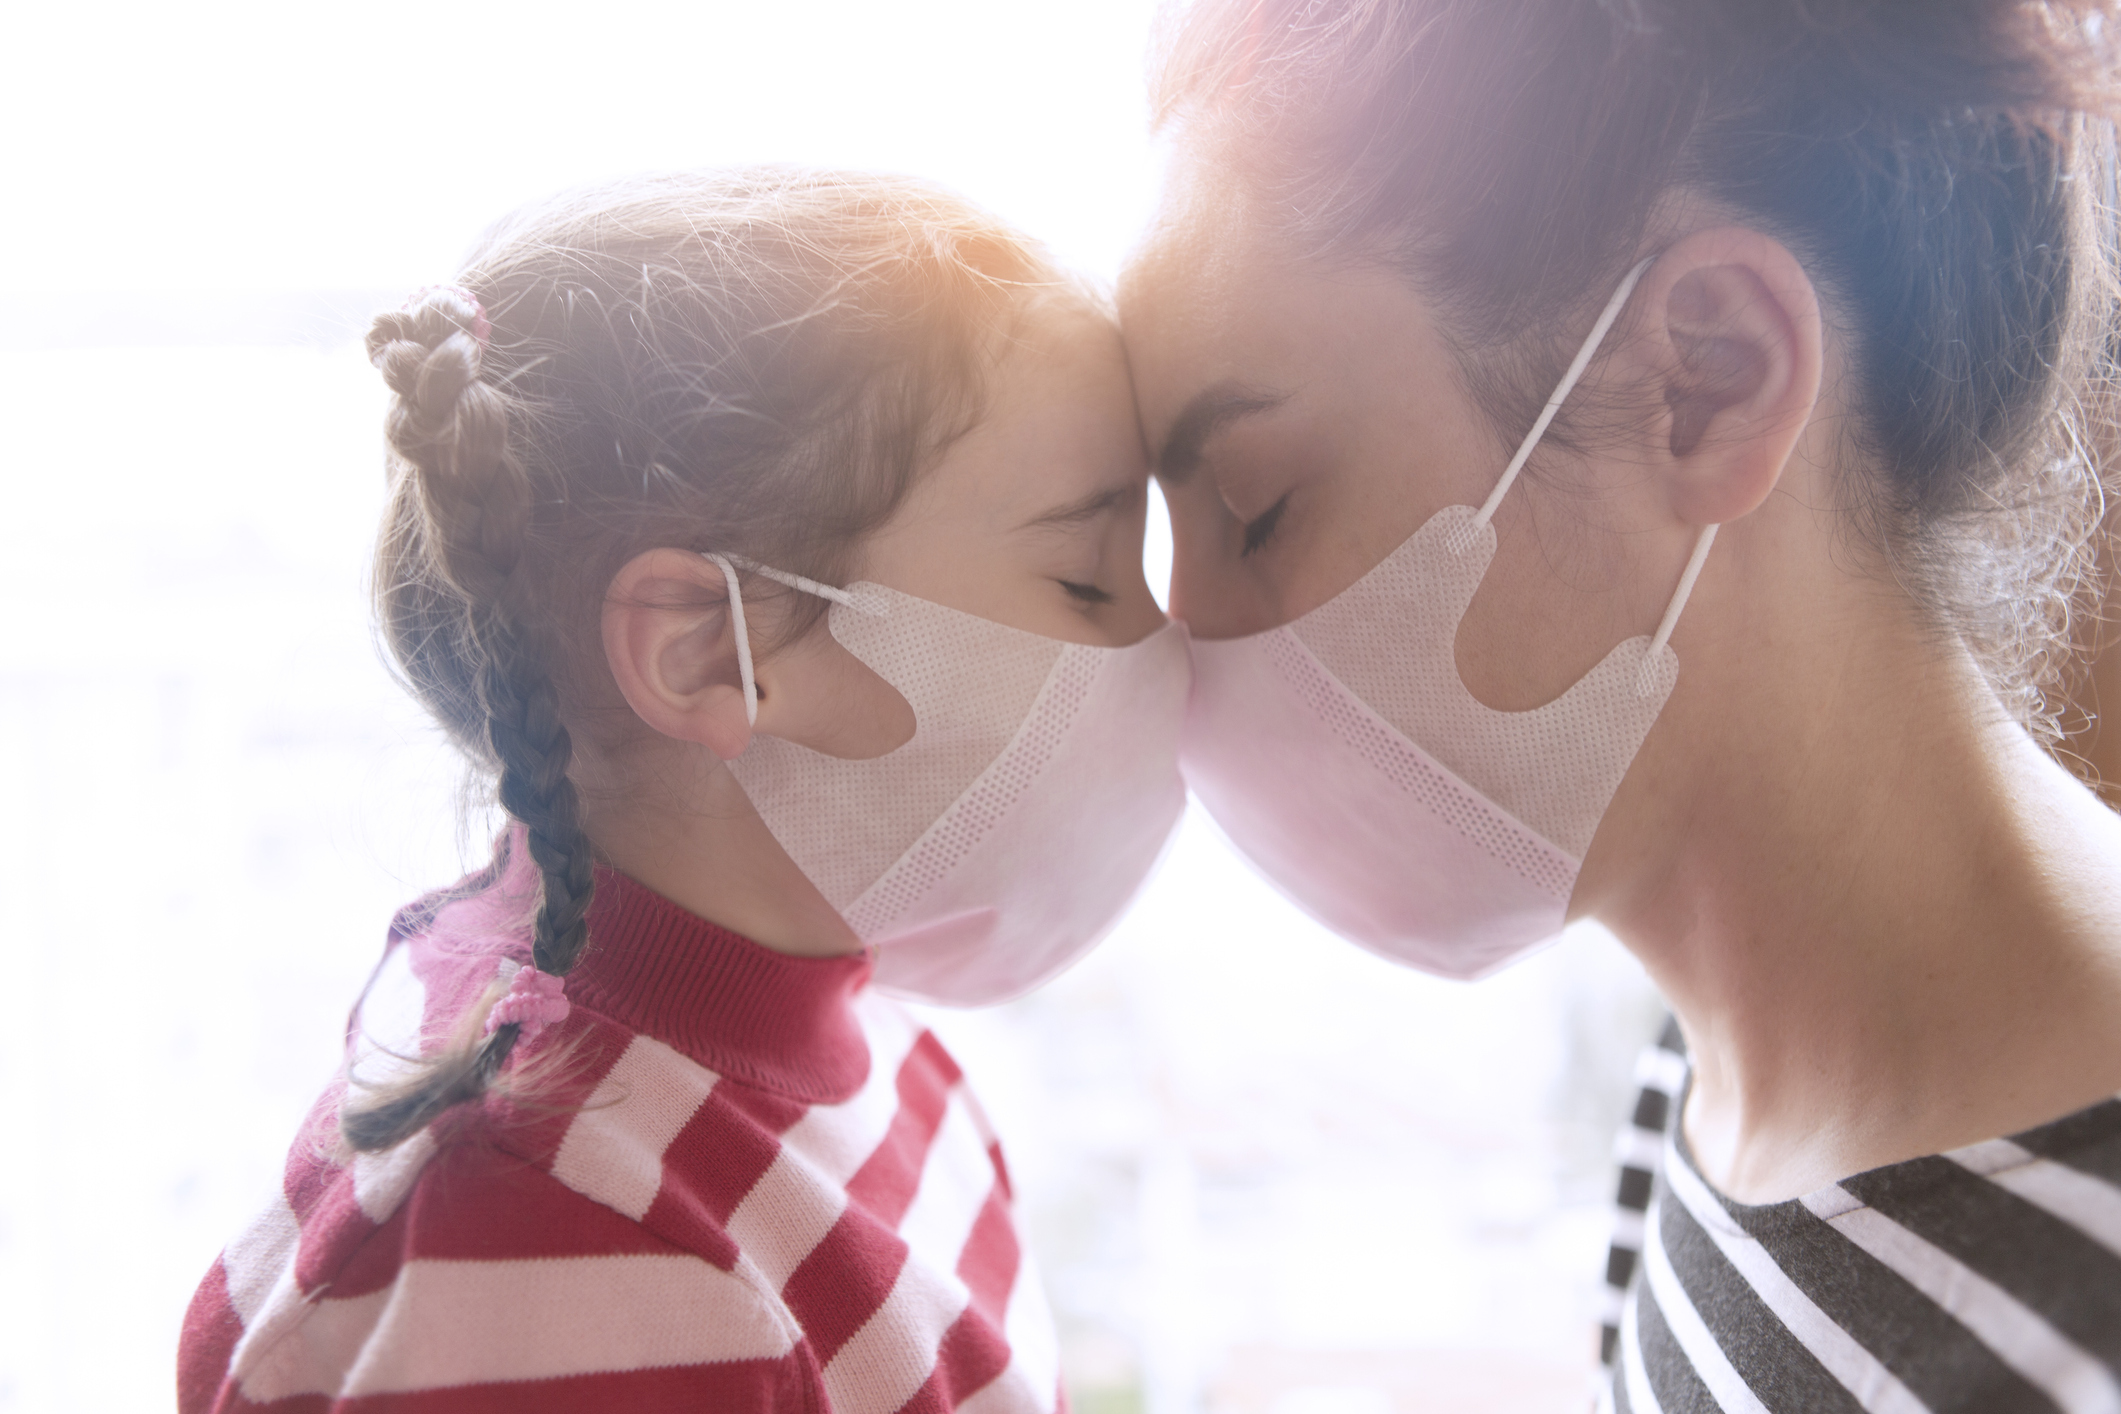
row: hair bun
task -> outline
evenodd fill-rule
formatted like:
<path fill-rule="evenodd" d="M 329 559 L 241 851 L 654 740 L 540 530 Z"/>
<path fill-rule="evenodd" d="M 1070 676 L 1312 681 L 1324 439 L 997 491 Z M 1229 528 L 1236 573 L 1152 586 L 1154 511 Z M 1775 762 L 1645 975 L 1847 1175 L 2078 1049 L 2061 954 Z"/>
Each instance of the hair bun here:
<path fill-rule="evenodd" d="M 399 309 L 378 315 L 368 338 L 372 358 L 385 329 L 390 330 L 389 338 L 411 339 L 434 346 L 456 331 L 470 336 L 483 352 L 490 340 L 491 324 L 482 303 L 469 291 L 457 285 L 428 285 L 414 292 Z"/>
<path fill-rule="evenodd" d="M 472 295 L 456 286 L 429 286 L 415 293 L 402 308 L 377 315 L 366 338 L 367 354 L 420 430 L 432 433 L 454 414 L 465 389 L 478 379 L 491 328 L 482 306 Z"/>

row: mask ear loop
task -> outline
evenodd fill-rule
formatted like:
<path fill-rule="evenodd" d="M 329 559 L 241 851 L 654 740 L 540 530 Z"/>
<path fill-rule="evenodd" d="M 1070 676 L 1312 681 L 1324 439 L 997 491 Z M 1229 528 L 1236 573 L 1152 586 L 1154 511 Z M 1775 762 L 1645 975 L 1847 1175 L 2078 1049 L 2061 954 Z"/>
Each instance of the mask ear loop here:
<path fill-rule="evenodd" d="M 1692 592 L 1719 528 L 1719 524 L 1711 524 L 1704 527 L 1697 539 L 1678 585 L 1647 650 L 1638 671 L 1636 686 L 1637 695 L 1645 697 L 1653 695 L 1656 689 L 1653 667 L 1667 643 Z"/>
<path fill-rule="evenodd" d="M 710 558 L 725 558 L 747 572 L 755 573 L 788 587 L 851 608 L 860 608 L 852 593 L 797 574 L 776 569 L 741 556 L 731 555 L 726 557 L 714 556 Z"/>
<path fill-rule="evenodd" d="M 736 645 L 742 690 L 746 706 L 747 724 L 755 725 L 757 712 L 757 696 L 753 662 L 737 572 L 729 557 L 714 552 L 702 552 L 704 558 L 718 567 L 724 579 L 727 590 L 732 628 Z"/>
<path fill-rule="evenodd" d="M 726 584 L 748 724 L 755 725 L 758 701 L 753 661 L 737 568 L 759 574 L 793 589 L 849 607 L 856 607 L 854 596 L 846 590 L 833 587 L 803 576 L 769 567 L 743 557 L 702 551 L 702 556 L 720 569 Z"/>
<path fill-rule="evenodd" d="M 1628 273 L 1599 316 L 1588 336 L 1488 498 L 1473 518 L 1470 528 L 1477 530 L 1486 526 L 1553 420 L 1566 398 L 1580 379 L 1638 283 L 1657 258 L 1653 256 L 1642 261 Z M 1471 536 L 1461 536 L 1464 543 L 1452 546 L 1459 551 L 1470 546 Z"/>
<path fill-rule="evenodd" d="M 1499 480 L 1464 532 L 1450 546 L 1460 554 L 1473 543 L 1471 532 L 1486 526 L 1613 326 L 1631 294 L 1657 258 L 1653 256 L 1642 260 L 1628 273 L 1609 300 L 1557 386 Z M 1669 639 L 1697 581 L 1719 527 L 1713 523 L 1703 529 L 1637 673 L 1637 694 L 1649 697 L 1655 690 L 1652 668 Z"/>

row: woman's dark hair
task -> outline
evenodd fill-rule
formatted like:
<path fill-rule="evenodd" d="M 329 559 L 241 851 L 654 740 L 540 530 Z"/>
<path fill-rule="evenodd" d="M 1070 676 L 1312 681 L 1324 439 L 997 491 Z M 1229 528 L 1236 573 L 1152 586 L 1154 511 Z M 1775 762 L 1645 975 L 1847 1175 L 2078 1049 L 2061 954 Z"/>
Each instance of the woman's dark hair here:
<path fill-rule="evenodd" d="M 1848 478 L 1858 525 L 1941 626 L 1964 637 L 2021 720 L 2052 731 L 2045 690 L 2069 654 L 2066 626 L 2097 518 L 2116 304 L 2113 277 L 2113 4 L 2031 0 L 1206 0 L 1166 17 L 1154 95 L 1159 124 L 1203 122 L 1215 154 L 1266 195 L 1300 254 L 1396 265 L 1437 308 L 1475 399 L 1510 443 L 1530 424 L 1595 309 L 1654 239 L 1659 208 L 1678 193 L 1704 200 L 1783 241 L 1808 269 L 1852 354 L 1853 459 L 1871 474 Z"/>
<path fill-rule="evenodd" d="M 634 555 L 661 546 L 733 552 L 831 582 L 843 579 L 847 550 L 894 511 L 919 473 L 980 414 L 984 371 L 1026 294 L 1065 283 L 1039 250 L 980 210 L 932 186 L 891 178 L 767 168 L 638 180 L 571 194 L 511 217 L 484 241 L 456 280 L 375 321 L 366 348 L 394 395 L 387 422 L 392 492 L 375 557 L 374 588 L 383 637 L 408 687 L 492 782 L 541 878 L 530 945 L 537 968 L 564 976 L 587 950 L 594 852 L 580 820 L 569 722 L 594 694 L 583 690 L 605 586 Z M 357 1087 L 341 1111 L 341 1133 L 356 1150 L 389 1148 L 494 1083 L 519 1034 L 505 1024 L 482 1036 L 472 1027 L 389 1086 Z M 815 622 L 806 599 L 795 605 L 784 639 Z"/>

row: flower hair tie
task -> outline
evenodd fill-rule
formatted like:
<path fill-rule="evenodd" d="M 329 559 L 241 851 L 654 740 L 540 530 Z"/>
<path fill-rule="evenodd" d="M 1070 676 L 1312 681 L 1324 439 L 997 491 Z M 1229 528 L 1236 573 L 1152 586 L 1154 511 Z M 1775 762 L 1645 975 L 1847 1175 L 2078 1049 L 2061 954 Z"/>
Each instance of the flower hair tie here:
<path fill-rule="evenodd" d="M 548 1026 L 564 1020 L 571 1012 L 571 1004 L 563 993 L 564 977 L 543 972 L 531 965 L 521 965 L 513 974 L 507 991 L 493 1006 L 486 1019 L 485 1031 L 489 1034 L 502 1025 L 516 1025 L 519 1029 L 518 1042 L 529 1042 Z"/>
<path fill-rule="evenodd" d="M 431 296 L 439 294 L 452 296 L 470 307 L 473 318 L 465 331 L 473 337 L 483 352 L 490 344 L 491 324 L 480 301 L 463 287 L 452 285 L 429 285 L 418 290 L 408 299 L 404 308 L 409 311 Z"/>

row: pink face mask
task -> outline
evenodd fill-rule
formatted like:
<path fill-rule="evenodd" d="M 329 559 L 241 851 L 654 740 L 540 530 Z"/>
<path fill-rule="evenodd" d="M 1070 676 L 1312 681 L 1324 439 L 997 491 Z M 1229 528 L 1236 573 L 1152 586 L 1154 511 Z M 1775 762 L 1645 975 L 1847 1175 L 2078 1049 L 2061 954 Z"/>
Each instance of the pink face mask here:
<path fill-rule="evenodd" d="M 779 843 L 876 955 L 876 985 L 901 996 L 958 1005 L 1000 1003 L 1032 989 L 1083 956 L 1108 932 L 1155 866 L 1185 806 L 1176 757 L 1190 680 L 1185 629 L 1174 623 L 1123 649 L 1074 644 L 1015 629 L 869 582 L 841 589 L 730 557 L 713 556 L 728 582 L 747 707 L 755 719 L 756 697 L 736 566 L 833 601 L 828 625 L 836 640 L 905 696 L 917 719 L 913 738 L 880 758 L 847 761 L 762 735 L 728 766 Z"/>
<path fill-rule="evenodd" d="M 1335 931 L 1387 957 L 1445 977 L 1473 978 L 1495 971 L 1558 934 L 1582 859 L 1606 808 L 1677 680 L 1678 660 L 1667 641 L 1713 540 L 1715 526 L 1704 529 L 1656 635 L 1626 640 L 1556 701 L 1528 712 L 1496 712 L 1475 699 L 1457 674 L 1454 639 L 1497 546 L 1490 518 L 1648 267 L 1645 261 L 1623 281 L 1484 507 L 1446 506 L 1353 587 L 1285 626 L 1250 637 L 1192 643 L 1195 683 L 1181 753 L 1186 780 L 1233 843 L 1294 902 Z"/>

